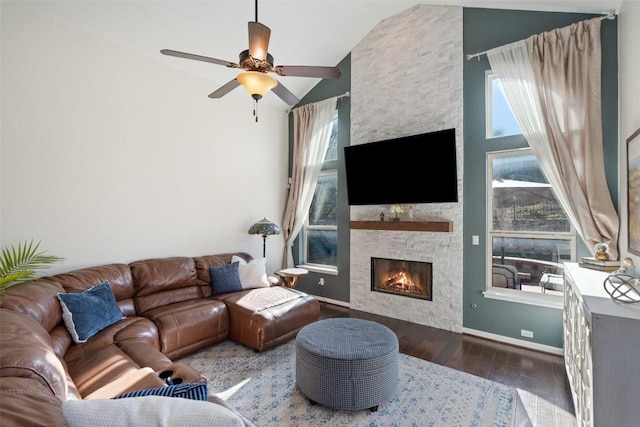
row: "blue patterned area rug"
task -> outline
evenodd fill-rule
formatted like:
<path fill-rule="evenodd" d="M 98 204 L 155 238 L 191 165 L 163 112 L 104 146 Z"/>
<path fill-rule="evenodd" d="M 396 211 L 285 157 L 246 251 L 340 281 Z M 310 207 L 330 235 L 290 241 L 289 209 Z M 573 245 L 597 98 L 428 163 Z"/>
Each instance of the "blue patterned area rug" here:
<path fill-rule="evenodd" d="M 295 343 L 292 341 L 260 354 L 230 340 L 207 348 L 179 360 L 200 371 L 209 380 L 209 391 L 219 396 L 258 426 L 366 426 L 370 427 L 409 426 L 530 426 L 526 415 L 522 419 L 521 402 L 515 389 L 489 380 L 403 354 L 399 355 L 399 383 L 395 396 L 380 405 L 378 411 L 344 411 L 311 404 L 297 388 L 295 375 Z"/>

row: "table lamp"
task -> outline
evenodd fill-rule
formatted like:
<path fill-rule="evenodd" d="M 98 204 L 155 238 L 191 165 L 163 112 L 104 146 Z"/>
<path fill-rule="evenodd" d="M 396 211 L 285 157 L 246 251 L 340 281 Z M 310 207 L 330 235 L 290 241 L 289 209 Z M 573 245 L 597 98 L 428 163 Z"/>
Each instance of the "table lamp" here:
<path fill-rule="evenodd" d="M 249 234 L 261 235 L 263 238 L 263 257 L 266 257 L 266 240 L 269 235 L 278 235 L 281 231 L 279 227 L 274 223 L 270 221 L 264 218 L 254 224 L 249 228 L 248 233 Z"/>

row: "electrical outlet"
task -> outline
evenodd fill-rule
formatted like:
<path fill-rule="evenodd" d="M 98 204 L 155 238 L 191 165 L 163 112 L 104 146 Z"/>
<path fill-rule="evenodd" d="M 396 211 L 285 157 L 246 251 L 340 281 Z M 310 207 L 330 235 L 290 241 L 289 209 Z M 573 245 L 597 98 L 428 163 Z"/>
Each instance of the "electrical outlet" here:
<path fill-rule="evenodd" d="M 529 338 L 533 338 L 533 333 L 534 332 L 522 329 L 521 330 L 521 336 Z"/>
<path fill-rule="evenodd" d="M 324 286 L 325 282 L 324 284 L 324 278 L 320 278 L 318 283 L 320 286 Z"/>

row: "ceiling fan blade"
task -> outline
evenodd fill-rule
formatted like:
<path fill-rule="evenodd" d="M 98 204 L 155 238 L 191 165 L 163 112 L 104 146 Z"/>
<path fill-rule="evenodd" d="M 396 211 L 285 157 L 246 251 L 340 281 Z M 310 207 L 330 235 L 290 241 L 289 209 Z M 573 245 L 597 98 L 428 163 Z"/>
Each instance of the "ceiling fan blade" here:
<path fill-rule="evenodd" d="M 340 78 L 342 74 L 340 69 L 337 67 L 311 66 L 276 66 L 272 71 L 281 76 L 311 77 L 318 78 L 336 79 Z"/>
<path fill-rule="evenodd" d="M 268 48 L 271 30 L 264 25 L 258 22 L 248 22 L 249 36 L 249 55 L 252 57 L 263 61 L 267 59 Z"/>
<path fill-rule="evenodd" d="M 301 101 L 280 82 L 271 90 L 287 104 L 292 106 L 297 104 Z"/>
<path fill-rule="evenodd" d="M 234 78 L 234 79 L 230 81 L 216 90 L 207 96 L 210 98 L 220 98 L 228 93 L 240 85 L 240 84 L 236 78 Z"/>
<path fill-rule="evenodd" d="M 203 56 L 194 54 L 186 53 L 178 51 L 166 49 L 159 51 L 164 55 L 194 60 L 205 62 L 221 65 L 232 68 L 241 68 L 239 64 L 227 61 Z"/>

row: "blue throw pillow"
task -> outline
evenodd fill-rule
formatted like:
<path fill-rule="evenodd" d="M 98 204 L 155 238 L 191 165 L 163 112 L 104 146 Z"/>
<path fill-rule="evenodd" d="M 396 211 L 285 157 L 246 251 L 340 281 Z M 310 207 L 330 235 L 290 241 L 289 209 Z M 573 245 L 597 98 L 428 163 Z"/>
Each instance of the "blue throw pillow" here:
<path fill-rule="evenodd" d="M 109 282 L 104 282 L 80 293 L 58 293 L 58 298 L 61 304 L 63 320 L 75 343 L 82 343 L 87 341 L 91 337 L 101 330 L 123 318 L 122 313 L 110 288 Z"/>
<path fill-rule="evenodd" d="M 171 386 L 165 386 L 157 388 L 146 389 L 128 392 L 126 392 L 114 397 L 113 399 L 154 395 L 161 396 L 186 398 L 187 399 L 206 401 L 207 399 L 207 384 L 201 383 L 185 383 Z"/>
<path fill-rule="evenodd" d="M 243 289 L 238 272 L 238 262 L 219 266 L 209 266 L 212 284 L 212 293 L 215 295 L 237 291 L 242 291 Z"/>

